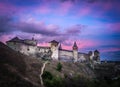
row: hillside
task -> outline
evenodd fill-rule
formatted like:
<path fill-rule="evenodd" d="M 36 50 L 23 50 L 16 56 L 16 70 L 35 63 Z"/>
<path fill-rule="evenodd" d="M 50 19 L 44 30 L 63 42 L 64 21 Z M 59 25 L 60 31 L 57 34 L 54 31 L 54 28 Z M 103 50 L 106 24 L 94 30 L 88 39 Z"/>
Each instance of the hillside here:
<path fill-rule="evenodd" d="M 57 66 L 57 65 L 59 62 L 59 61 L 53 61 L 49 62 L 46 66 L 46 69 L 45 70 L 50 72 L 55 75 L 59 76 L 64 77 L 64 75 L 73 76 L 71 77 L 78 76 L 79 75 L 89 79 L 95 78 L 95 74 L 94 73 L 87 65 L 87 64 L 80 63 L 66 62 L 60 62 L 61 63 L 62 67 L 62 68 L 61 72 L 60 72 L 56 70 Z"/>
<path fill-rule="evenodd" d="M 38 82 L 35 82 L 36 81 L 35 79 L 37 79 L 34 77 L 35 74 L 34 74 L 35 73 L 35 68 L 32 68 L 32 65 L 34 67 L 34 62 L 36 62 L 36 65 L 39 66 L 39 69 L 41 67 L 42 63 L 39 62 L 39 64 L 37 64 L 38 60 L 33 58 L 30 58 L 20 53 L 13 50 L 7 46 L 0 42 L 0 63 L 1 65 L 0 65 L 0 87 L 21 87 L 22 86 L 22 87 L 30 87 L 31 86 L 31 87 L 40 87 L 40 84 L 38 84 Z M 40 71 L 36 70 L 36 73 L 37 71 L 40 72 Z M 32 73 L 32 77 L 31 76 L 30 74 Z M 34 73 L 31 72 L 34 72 Z M 39 77 L 37 78 L 38 79 Z M 31 78 L 33 78 L 31 79 Z M 34 79 L 34 81 L 33 80 Z M 37 61 L 37 62 L 36 61 Z"/>
<path fill-rule="evenodd" d="M 100 77 L 101 78 L 107 76 L 115 75 L 119 76 L 120 74 L 120 72 L 115 71 L 117 70 L 113 71 L 114 67 L 117 67 L 114 65 L 98 65 L 97 64 L 96 69 L 93 70 L 89 65 L 90 64 L 82 63 L 63 62 L 59 61 L 48 61 L 48 63 L 46 64 L 44 72 L 42 78 L 43 76 L 43 80 L 45 87 L 102 87 L 103 83 L 107 86 L 110 87 L 117 85 L 114 87 L 118 87 L 120 81 L 119 79 L 114 81 L 110 80 L 107 82 L 107 81 L 103 79 L 101 81 Z M 4 44 L 0 42 L 0 81 L 0 87 L 41 87 L 40 80 L 41 67 L 42 67 L 45 60 L 43 60 L 24 55 L 20 53 L 13 50 Z M 108 85 L 110 81 L 111 85 Z M 98 76 L 99 78 L 98 80 Z M 100 79 L 100 83 L 99 80 Z M 97 85 L 99 84 L 99 86 Z M 117 72 L 117 75 L 116 73 Z"/>
<path fill-rule="evenodd" d="M 41 71 L 41 67 L 44 61 L 36 58 L 31 58 L 33 57 L 26 56 L 20 53 L 13 50 L 7 46 L 0 42 L 0 62 L 1 64 L 0 69 L 1 67 L 0 72 L 0 85 L 6 84 L 5 85 L 5 87 L 8 85 L 8 86 L 13 85 L 13 87 L 15 87 L 21 85 L 24 87 L 28 87 L 29 85 L 33 85 L 33 87 L 36 86 L 34 87 L 40 86 L 40 82 L 39 75 Z M 45 71 L 49 71 L 56 76 L 60 76 L 60 77 L 64 78 L 64 75 L 71 76 L 73 77 L 79 75 L 86 76 L 84 77 L 90 78 L 94 77 L 94 73 L 87 67 L 84 65 L 80 64 L 76 64 L 61 62 L 63 67 L 61 72 L 58 72 L 56 69 L 56 67 L 58 63 L 57 61 L 50 61 L 46 66 Z"/>

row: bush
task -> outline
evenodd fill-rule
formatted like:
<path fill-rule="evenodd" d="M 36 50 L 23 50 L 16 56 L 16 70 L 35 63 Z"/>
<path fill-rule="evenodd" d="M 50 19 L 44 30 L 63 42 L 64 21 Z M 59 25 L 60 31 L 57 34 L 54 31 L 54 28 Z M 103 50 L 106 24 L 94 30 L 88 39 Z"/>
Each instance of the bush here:
<path fill-rule="evenodd" d="M 62 69 L 62 64 L 59 62 L 57 65 L 57 66 L 56 70 L 60 72 Z"/>
<path fill-rule="evenodd" d="M 51 73 L 47 71 L 44 71 L 43 75 L 42 76 L 43 79 L 49 79 L 49 80 L 53 79 L 53 77 Z"/>
<path fill-rule="evenodd" d="M 44 85 L 47 87 L 64 87 L 63 80 L 61 77 L 57 77 L 52 75 L 50 72 L 46 71 L 45 71 L 42 76 L 43 78 Z"/>

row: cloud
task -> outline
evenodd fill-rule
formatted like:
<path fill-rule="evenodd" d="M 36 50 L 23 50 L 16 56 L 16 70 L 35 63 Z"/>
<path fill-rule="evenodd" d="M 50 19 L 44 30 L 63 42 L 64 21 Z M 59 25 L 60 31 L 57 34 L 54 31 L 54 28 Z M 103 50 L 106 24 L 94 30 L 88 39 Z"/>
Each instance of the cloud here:
<path fill-rule="evenodd" d="M 74 4 L 74 3 L 69 0 L 67 0 L 65 1 L 56 3 L 58 4 L 58 7 L 57 5 L 54 11 L 54 12 L 58 14 L 59 12 L 60 15 L 64 15 L 68 14 L 71 9 L 73 8 Z"/>
<path fill-rule="evenodd" d="M 5 33 L 10 32 L 14 30 L 12 26 L 12 18 L 8 16 L 0 16 L 0 33 Z"/>
<path fill-rule="evenodd" d="M 78 35 L 82 32 L 80 31 L 85 28 L 85 26 L 80 24 L 76 25 L 74 25 L 68 28 L 67 29 L 66 34 L 77 35 Z"/>
<path fill-rule="evenodd" d="M 16 29 L 17 29 L 23 32 L 32 33 L 40 34 L 48 36 L 55 36 L 60 34 L 56 31 L 49 29 L 49 25 L 47 28 L 45 24 L 45 27 L 44 25 L 40 25 L 32 23 L 28 23 L 22 22 L 24 23 L 18 23 L 20 24 L 16 25 Z"/>
<path fill-rule="evenodd" d="M 0 11 L 0 15 L 8 15 L 6 16 L 11 15 L 12 15 L 12 16 L 17 14 L 17 15 L 24 11 L 25 10 L 29 8 L 27 7 L 23 7 L 19 5 L 20 6 L 16 6 L 16 5 L 12 3 L 12 0 L 9 2 L 8 0 L 4 0 L 2 1 L 0 0 Z"/>
<path fill-rule="evenodd" d="M 50 11 L 49 7 L 45 6 L 40 6 L 42 7 L 38 7 L 38 9 L 35 9 L 35 12 L 38 14 L 45 14 L 50 12 Z"/>
<path fill-rule="evenodd" d="M 86 6 L 87 7 L 83 7 L 80 9 L 79 10 L 77 15 L 81 17 L 88 15 L 92 12 L 92 9 L 90 7 Z"/>
<path fill-rule="evenodd" d="M 1 25 L 0 32 L 3 33 L 17 32 L 21 31 L 19 32 L 34 34 L 38 34 L 42 35 L 42 38 L 40 39 L 45 40 L 45 38 L 49 38 L 56 39 L 61 42 L 62 42 L 68 39 L 73 36 L 79 35 L 81 33 L 81 29 L 85 28 L 84 27 L 84 26 L 80 24 L 71 26 L 69 28 L 65 29 L 65 31 L 64 32 L 60 31 L 60 27 L 59 26 L 54 24 L 50 24 L 46 25 L 45 23 L 40 21 L 36 21 L 35 19 L 31 19 L 27 21 L 20 21 L 14 22 L 14 19 L 10 16 L 6 16 L 2 17 L 1 15 L 0 20 L 0 27 Z M 73 39 L 72 37 L 71 39 Z"/>
<path fill-rule="evenodd" d="M 120 33 L 120 22 L 116 22 L 118 23 L 110 23 L 106 24 L 106 28 L 108 28 L 110 33 Z"/>
<path fill-rule="evenodd" d="M 73 34 L 75 38 L 76 37 L 77 37 L 76 35 L 81 33 L 81 29 L 83 29 L 83 25 L 74 25 L 68 28 L 63 32 L 60 31 L 60 27 L 58 25 L 50 24 L 46 25 L 42 22 L 39 22 L 34 20 L 25 22 L 26 21 L 20 21 L 15 23 L 11 23 L 13 22 L 12 18 L 2 17 L 4 19 L 1 19 L 1 22 L 5 21 L 3 27 L 1 31 L 1 36 L 2 38 L 6 36 L 7 39 L 2 39 L 0 40 L 4 42 L 6 41 L 12 38 L 8 38 L 8 36 L 18 36 L 22 38 L 22 39 L 27 38 L 31 39 L 34 34 L 35 34 L 35 40 L 36 38 L 39 42 L 40 43 L 49 42 L 49 41 L 54 39 L 62 43 L 65 41 L 65 46 L 67 46 L 70 41 L 68 43 L 67 39 L 68 40 L 74 41 Z M 2 37 L 2 33 L 9 33 L 12 35 L 3 35 Z"/>
<path fill-rule="evenodd" d="M 12 17 L 6 16 L 0 16 L 0 32 L 3 33 L 7 33 L 16 31 L 20 31 L 29 33 L 33 33 L 40 34 L 48 36 L 56 36 L 57 34 L 57 37 L 60 33 L 59 34 L 57 30 L 59 30 L 59 27 L 56 25 L 42 25 L 34 23 L 22 22 L 18 22 L 14 23 Z"/>
<path fill-rule="evenodd" d="M 0 41 L 4 43 L 7 43 L 5 42 L 13 38 L 14 37 L 16 36 L 13 34 L 0 34 Z"/>

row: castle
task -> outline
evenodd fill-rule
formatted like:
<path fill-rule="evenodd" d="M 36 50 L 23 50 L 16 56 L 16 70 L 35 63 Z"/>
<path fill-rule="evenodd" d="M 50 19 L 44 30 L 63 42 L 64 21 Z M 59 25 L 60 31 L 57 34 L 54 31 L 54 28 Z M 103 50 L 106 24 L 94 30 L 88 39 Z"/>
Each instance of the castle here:
<path fill-rule="evenodd" d="M 96 62 L 99 62 L 100 60 L 99 52 L 96 49 L 94 52 L 90 51 L 89 53 L 84 53 L 78 52 L 78 47 L 75 41 L 72 48 L 72 50 L 68 50 L 62 49 L 61 44 L 58 42 L 54 40 L 53 40 L 49 42 L 50 46 L 48 47 L 37 46 L 37 40 L 33 39 L 35 38 L 29 39 L 23 39 L 25 40 L 20 39 L 17 37 L 14 38 L 6 42 L 9 47 L 16 51 L 18 51 L 26 55 L 31 56 L 38 58 L 47 59 L 56 60 L 67 61 L 82 62 L 86 62 L 92 60 Z"/>

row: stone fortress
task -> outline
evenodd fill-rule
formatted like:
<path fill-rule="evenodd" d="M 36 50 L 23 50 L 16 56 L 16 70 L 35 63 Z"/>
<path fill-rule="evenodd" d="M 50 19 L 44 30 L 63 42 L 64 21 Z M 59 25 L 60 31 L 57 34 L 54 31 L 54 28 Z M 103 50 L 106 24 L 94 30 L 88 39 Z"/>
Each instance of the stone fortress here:
<path fill-rule="evenodd" d="M 92 60 L 93 61 L 97 63 L 100 62 L 100 56 L 98 51 L 96 49 L 94 52 L 90 51 L 89 53 L 84 53 L 78 52 L 78 47 L 75 41 L 72 48 L 72 50 L 68 50 L 62 49 L 61 44 L 58 42 L 54 40 L 49 42 L 50 46 L 48 47 L 37 46 L 37 40 L 33 39 L 35 38 L 29 39 L 23 39 L 25 40 L 20 39 L 17 37 L 14 38 L 6 42 L 8 46 L 14 50 L 22 53 L 29 56 L 40 58 L 44 59 L 57 60 L 64 61 L 68 62 L 66 61 L 77 62 L 88 62 Z"/>

